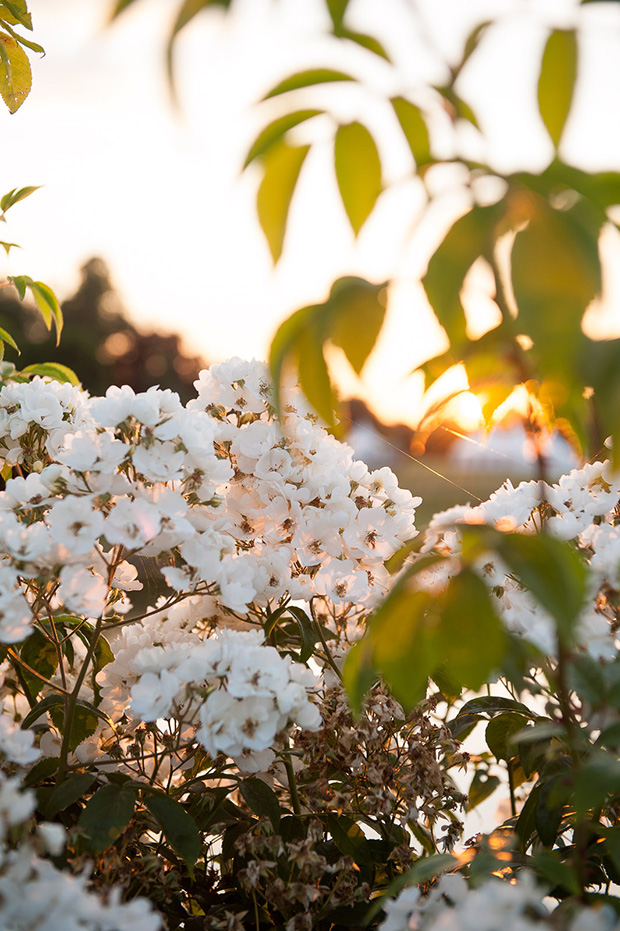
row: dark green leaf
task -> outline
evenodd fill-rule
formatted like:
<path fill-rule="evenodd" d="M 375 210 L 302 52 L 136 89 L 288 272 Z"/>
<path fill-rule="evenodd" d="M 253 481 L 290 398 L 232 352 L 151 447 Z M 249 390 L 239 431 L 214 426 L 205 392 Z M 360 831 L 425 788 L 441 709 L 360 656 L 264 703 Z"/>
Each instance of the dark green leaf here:
<path fill-rule="evenodd" d="M 553 30 L 550 35 L 545 46 L 538 86 L 538 103 L 541 116 L 556 148 L 558 147 L 571 106 L 577 74 L 577 38 L 574 30 Z"/>
<path fill-rule="evenodd" d="M 459 712 L 459 716 L 483 713 L 492 714 L 496 712 L 512 711 L 521 714 L 534 718 L 535 716 L 524 704 L 515 700 L 499 696 L 481 696 L 465 703 Z"/>
<path fill-rule="evenodd" d="M 500 784 L 500 779 L 496 776 L 477 770 L 474 774 L 468 793 L 468 799 L 467 810 L 471 811 L 491 795 Z"/>
<path fill-rule="evenodd" d="M 288 606 L 288 611 L 296 620 L 299 626 L 301 638 L 300 662 L 305 663 L 313 654 L 316 640 L 315 631 L 312 621 L 303 609 L 295 606 Z"/>
<path fill-rule="evenodd" d="M 57 771 L 60 762 L 58 757 L 43 757 L 29 769 L 23 778 L 22 783 L 25 788 L 34 787 L 48 779 Z"/>
<path fill-rule="evenodd" d="M 507 712 L 494 717 L 487 726 L 485 736 L 488 747 L 497 759 L 508 761 L 515 755 L 516 746 L 511 738 L 523 729 L 528 723 L 528 719 L 522 715 Z"/>
<path fill-rule="evenodd" d="M 100 717 L 108 725 L 110 720 L 90 703 L 84 700 L 78 699 L 73 715 L 69 740 L 69 747 L 71 751 L 75 750 L 79 744 L 90 737 L 96 732 Z M 50 716 L 58 729 L 63 733 L 65 729 L 65 714 L 63 706 L 57 705 L 50 710 Z"/>
<path fill-rule="evenodd" d="M 578 878 L 574 870 L 560 859 L 556 852 L 539 851 L 534 855 L 533 866 L 537 874 L 549 883 L 554 888 L 558 887 L 573 895 L 578 896 L 581 890 Z"/>
<path fill-rule="evenodd" d="M 336 70 L 335 69 L 309 69 L 292 75 L 280 82 L 265 95 L 263 100 L 265 100 L 293 90 L 319 84 L 347 81 L 354 81 L 355 79 L 346 73 Z"/>
<path fill-rule="evenodd" d="M 51 795 L 45 810 L 45 817 L 50 820 L 54 818 L 60 811 L 62 811 L 82 798 L 89 790 L 97 778 L 96 774 L 90 773 L 78 773 L 69 776 L 66 780 L 57 785 Z"/>
<path fill-rule="evenodd" d="M 566 795 L 567 791 L 562 788 L 563 775 L 557 775 L 542 785 L 540 790 L 537 794 L 534 810 L 534 824 L 539 837 L 544 845 L 550 847 L 555 843 L 562 820 L 563 812 L 563 806 L 560 802 L 561 797 Z"/>
<path fill-rule="evenodd" d="M 52 677 L 58 665 L 58 657 L 55 647 L 40 631 L 36 630 L 25 641 L 19 652 L 21 660 L 31 668 L 48 680 Z M 22 667 L 22 672 L 28 688 L 33 698 L 38 694 L 45 683 Z"/>
<path fill-rule="evenodd" d="M 260 817 L 267 817 L 272 823 L 274 830 L 278 830 L 281 814 L 280 804 L 274 791 L 262 779 L 252 777 L 246 779 L 239 784 L 239 789 L 250 810 Z"/>
<path fill-rule="evenodd" d="M 144 797 L 144 804 L 154 817 L 161 828 L 169 844 L 182 859 L 191 873 L 201 851 L 201 839 L 199 830 L 193 819 L 180 803 L 168 796 L 154 794 Z"/>
<path fill-rule="evenodd" d="M 432 160 L 429 135 L 426 123 L 419 108 L 403 97 L 395 97 L 390 100 L 418 168 Z"/>
<path fill-rule="evenodd" d="M 335 171 L 341 197 L 348 217 L 356 237 L 373 209 L 377 199 L 382 190 L 381 173 L 381 164 L 376 144 L 370 132 L 359 121 L 338 127 L 335 142 Z"/>
<path fill-rule="evenodd" d="M 575 775 L 573 801 L 574 806 L 578 814 L 585 814 L 588 810 L 597 809 L 604 804 L 609 797 L 617 798 L 620 794 L 620 762 L 614 754 L 601 750 L 594 753 L 577 771 Z"/>
<path fill-rule="evenodd" d="M 388 888 L 383 896 L 374 900 L 366 916 L 365 925 L 369 924 L 390 899 L 407 886 L 413 886 L 429 882 L 443 872 L 451 871 L 457 868 L 459 864 L 458 859 L 449 854 L 438 854 L 431 856 L 420 857 L 408 871 L 400 875 Z"/>
<path fill-rule="evenodd" d="M 359 866 L 369 866 L 372 862 L 367 840 L 360 826 L 354 821 L 346 816 L 329 813 L 327 817 L 327 826 L 336 846 L 341 853 L 352 858 Z"/>
<path fill-rule="evenodd" d="M 282 252 L 290 205 L 301 168 L 309 150 L 309 146 L 291 147 L 281 141 L 270 149 L 263 159 L 264 167 L 264 175 L 257 194 L 257 208 L 260 225 L 268 241 L 274 264 L 278 261 Z"/>
<path fill-rule="evenodd" d="M 86 835 L 88 848 L 93 853 L 100 853 L 116 841 L 124 831 L 133 817 L 135 802 L 137 793 L 135 788 L 131 787 L 109 784 L 101 787 L 89 801 L 78 819 L 78 825 Z"/>
<path fill-rule="evenodd" d="M 27 729 L 39 719 L 43 715 L 47 713 L 50 709 L 59 705 L 64 705 L 65 698 L 62 694 L 57 694 L 49 695 L 36 704 L 25 717 L 21 723 L 21 729 Z"/>
<path fill-rule="evenodd" d="M 243 168 L 246 168 L 253 161 L 263 155 L 292 128 L 326 111 L 318 109 L 306 109 L 287 114 L 278 118 L 266 126 L 259 134 L 253 143 L 246 157 Z"/>

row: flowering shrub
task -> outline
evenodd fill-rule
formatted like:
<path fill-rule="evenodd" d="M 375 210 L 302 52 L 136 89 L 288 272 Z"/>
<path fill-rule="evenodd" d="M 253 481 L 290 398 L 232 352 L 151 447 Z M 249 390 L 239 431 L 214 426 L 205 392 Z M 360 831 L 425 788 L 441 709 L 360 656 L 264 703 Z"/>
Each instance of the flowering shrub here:
<path fill-rule="evenodd" d="M 400 488 L 389 469 L 371 472 L 322 428 L 298 391 L 282 398 L 282 422 L 276 421 L 266 367 L 233 359 L 200 374 L 196 398 L 184 407 L 172 391 L 111 388 L 103 398 L 91 398 L 77 386 L 41 379 L 5 382 L 0 390 L 0 440 L 7 478 L 0 496 L 2 678 L 0 924 L 10 929 L 239 928 L 334 928 L 381 924 L 386 928 L 470 928 L 480 910 L 511 927 L 609 928 L 612 912 L 583 910 L 595 888 L 616 881 L 620 867 L 616 836 L 620 702 L 615 630 L 618 565 L 615 520 L 620 484 L 606 463 L 591 464 L 548 486 L 506 484 L 485 503 L 436 515 L 423 535 L 414 526 L 417 499 Z M 511 796 L 512 813 L 501 830 L 463 845 L 463 815 L 503 784 Z M 485 720 L 488 751 L 466 751 L 459 741 Z M 546 891 L 563 903 L 551 919 L 542 899 Z M 501 677 L 486 697 L 461 694 Z M 529 867 L 514 886 L 490 875 L 513 878 Z M 467 787 L 459 770 L 473 770 Z"/>

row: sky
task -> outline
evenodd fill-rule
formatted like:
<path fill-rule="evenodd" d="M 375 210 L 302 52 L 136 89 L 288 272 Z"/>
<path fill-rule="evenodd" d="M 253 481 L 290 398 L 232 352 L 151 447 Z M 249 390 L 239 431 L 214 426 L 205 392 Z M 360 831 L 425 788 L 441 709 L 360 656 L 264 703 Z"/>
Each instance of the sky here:
<path fill-rule="evenodd" d="M 460 92 L 475 103 L 487 136 L 485 155 L 500 169 L 545 167 L 552 148 L 535 110 L 536 70 L 548 26 L 569 25 L 579 16 L 585 24 L 579 88 L 565 138 L 565 157 L 585 168 L 620 168 L 620 130 L 616 114 L 620 95 L 620 3 L 594 3 L 578 9 L 572 0 L 385 0 L 351 0 L 352 25 L 381 37 L 399 65 L 397 73 L 355 48 L 347 51 L 324 37 L 325 15 L 318 0 L 234 0 L 232 15 L 200 14 L 178 39 L 176 62 L 179 108 L 171 106 L 164 69 L 164 43 L 178 0 L 139 0 L 111 26 L 105 25 L 111 0 L 29 0 L 37 39 L 48 54 L 33 61 L 33 92 L 16 115 L 0 112 L 3 153 L 2 191 L 31 183 L 44 187 L 11 211 L 5 237 L 24 246 L 5 262 L 4 274 L 26 274 L 47 282 L 64 298 L 78 285 L 80 265 L 95 254 L 106 260 L 123 303 L 138 326 L 181 332 L 189 348 L 213 361 L 235 355 L 264 358 L 277 323 L 298 307 L 324 299 L 334 278 L 355 273 L 375 281 L 393 279 L 387 325 L 365 371 L 364 390 L 349 379 L 346 386 L 366 394 L 386 420 L 416 420 L 420 412 L 421 379 L 408 377 L 415 365 L 444 347 L 442 331 L 434 321 L 419 283 L 431 244 L 467 204 L 458 198 L 447 199 L 425 226 L 411 236 L 411 222 L 420 204 L 404 142 L 392 139 L 376 92 L 407 93 L 424 77 L 445 78 L 439 50 L 456 60 L 464 37 L 475 23 L 498 13 L 502 17 L 461 79 Z M 346 68 L 365 76 L 370 92 L 350 87 L 329 98 L 342 121 L 361 118 L 380 135 L 385 178 L 396 183 L 382 195 L 373 215 L 355 242 L 339 202 L 331 161 L 330 128 L 318 139 L 304 170 L 293 206 L 284 256 L 275 271 L 256 219 L 255 196 L 260 177 L 257 168 L 241 174 L 243 159 L 259 128 L 279 113 L 276 103 L 257 105 L 262 95 L 287 73 L 318 65 Z M 606 278 L 606 309 L 597 312 L 610 332 L 619 333 L 620 273 Z M 488 326 L 493 314 L 481 288 L 471 294 L 474 330 Z M 415 30 L 411 7 L 419 9 L 425 31 Z M 620 256 L 619 244 L 610 236 L 608 254 Z M 463 138 L 475 153 L 475 139 Z"/>

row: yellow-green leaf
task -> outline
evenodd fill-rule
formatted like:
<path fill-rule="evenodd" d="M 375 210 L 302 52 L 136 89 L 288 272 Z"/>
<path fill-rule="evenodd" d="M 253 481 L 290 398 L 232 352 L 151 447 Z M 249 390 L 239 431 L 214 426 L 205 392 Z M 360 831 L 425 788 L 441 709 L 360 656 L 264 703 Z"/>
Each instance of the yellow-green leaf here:
<path fill-rule="evenodd" d="M 282 251 L 291 201 L 301 168 L 309 150 L 310 146 L 291 147 L 281 141 L 270 150 L 264 161 L 265 172 L 257 194 L 257 208 L 260 225 L 267 239 L 274 263 L 280 258 Z"/>
<path fill-rule="evenodd" d="M 16 112 L 30 92 L 32 80 L 30 65 L 27 55 L 14 38 L 1 32 L 0 37 L 0 95 L 11 113 Z"/>
<path fill-rule="evenodd" d="M 69 383 L 73 385 L 79 385 L 80 381 L 74 371 L 70 368 L 60 363 L 54 362 L 40 363 L 27 366 L 21 372 L 21 374 L 30 375 L 38 375 L 42 377 L 50 377 L 62 383 Z"/>
<path fill-rule="evenodd" d="M 319 84 L 346 81 L 355 81 L 353 77 L 343 72 L 331 69 L 319 68 L 321 69 L 310 69 L 299 72 L 292 75 L 280 82 L 274 87 L 264 96 L 263 100 L 271 98 L 293 90 Z"/>
<path fill-rule="evenodd" d="M 538 85 L 538 102 L 540 115 L 557 149 L 570 111 L 577 74 L 577 38 L 574 30 L 553 30 L 548 39 L 544 51 Z"/>
<path fill-rule="evenodd" d="M 335 138 L 335 168 L 337 181 L 344 207 L 354 232 L 357 235 L 373 209 L 377 199 L 382 190 L 381 173 L 381 165 L 377 147 L 370 132 L 358 121 L 339 127 Z"/>
<path fill-rule="evenodd" d="M 11 24 L 16 25 L 20 24 L 32 31 L 32 23 L 31 14 L 28 12 L 25 0 L 5 0 L 0 6 L 0 18 Z"/>
<path fill-rule="evenodd" d="M 401 97 L 397 97 L 390 100 L 413 156 L 418 167 L 431 161 L 430 143 L 428 130 L 420 109 L 409 101 Z"/>
<path fill-rule="evenodd" d="M 325 112 L 319 109 L 306 109 L 287 114 L 268 124 L 259 134 L 252 145 L 246 157 L 243 168 L 245 168 L 253 161 L 263 155 L 292 128 L 313 117 Z"/>
<path fill-rule="evenodd" d="M 384 321 L 386 310 L 386 282 L 376 285 L 360 278 L 350 277 L 338 279 L 332 287 L 328 301 L 330 330 L 328 335 L 335 344 L 342 348 L 355 372 L 359 375 L 376 342 Z"/>

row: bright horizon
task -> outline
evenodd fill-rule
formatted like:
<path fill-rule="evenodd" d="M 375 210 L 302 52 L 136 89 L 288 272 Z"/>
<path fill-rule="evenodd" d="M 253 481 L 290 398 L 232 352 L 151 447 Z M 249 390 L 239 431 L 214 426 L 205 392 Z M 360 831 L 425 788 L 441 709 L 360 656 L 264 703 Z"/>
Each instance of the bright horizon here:
<path fill-rule="evenodd" d="M 366 369 L 362 394 L 386 421 L 415 420 L 420 412 L 421 377 L 407 378 L 411 368 L 443 347 L 443 334 L 426 303 L 419 281 L 430 246 L 420 250 L 419 239 L 430 244 L 467 203 L 451 201 L 413 241 L 406 236 L 418 194 L 408 180 L 381 197 L 375 213 L 355 244 L 338 199 L 327 141 L 311 154 L 293 210 L 283 258 L 274 272 L 255 214 L 256 174 L 238 175 L 250 142 L 272 113 L 255 105 L 262 93 L 288 72 L 311 66 L 341 64 L 321 35 L 319 4 L 236 0 L 235 13 L 226 19 L 217 10 L 197 18 L 179 39 L 176 58 L 181 114 L 172 111 L 165 80 L 164 47 L 172 6 L 169 0 L 137 2 L 111 28 L 103 28 L 111 0 L 30 0 L 35 39 L 46 48 L 47 57 L 33 62 L 33 91 L 18 114 L 0 113 L 0 123 L 10 144 L 5 149 L 2 192 L 26 184 L 43 184 L 43 189 L 10 212 L 5 237 L 24 246 L 6 262 L 5 274 L 27 274 L 50 283 L 62 300 L 77 287 L 82 262 L 96 255 L 106 260 L 124 306 L 138 327 L 180 332 L 190 348 L 212 362 L 232 355 L 264 357 L 277 324 L 298 307 L 324 299 L 334 278 L 355 273 L 376 281 L 394 278 L 388 323 Z M 528 9 L 549 25 L 570 24 L 574 3 L 470 2 L 425 0 L 421 4 L 432 36 L 455 56 L 469 27 L 494 11 L 512 12 L 482 63 L 463 75 L 462 93 L 476 104 L 484 127 L 494 128 L 487 155 L 499 169 L 544 167 L 552 149 L 534 109 L 536 66 L 546 29 L 528 24 Z M 583 48 L 582 82 L 567 131 L 565 157 L 586 168 L 620 167 L 620 133 L 612 115 L 620 92 L 620 10 L 585 8 L 578 13 L 589 24 Z M 379 34 L 404 68 L 401 88 L 389 86 L 379 60 L 367 70 L 372 80 L 396 93 L 415 85 L 416 74 L 435 67 L 432 50 L 418 38 L 414 55 L 408 56 L 407 0 L 384 0 L 380 15 L 371 0 L 361 0 L 351 8 L 358 27 Z M 362 117 L 381 130 L 381 118 L 366 98 L 345 92 L 338 104 L 343 119 Z M 609 333 L 620 333 L 618 270 L 606 282 L 606 307 L 599 314 Z M 408 152 L 391 145 L 383 154 L 386 179 L 405 178 L 410 169 Z M 471 295 L 474 328 L 489 326 L 489 303 L 480 290 Z M 360 71 L 365 55 L 351 52 L 351 68 Z M 610 254 L 619 253 L 618 234 L 607 237 Z M 599 142 L 593 158 L 589 141 L 595 136 Z M 491 67 L 498 81 L 482 80 Z M 357 387 L 352 376 L 344 387 Z"/>

